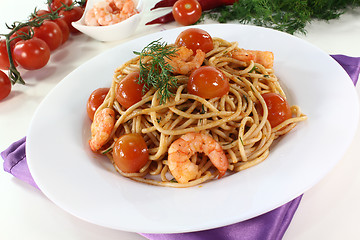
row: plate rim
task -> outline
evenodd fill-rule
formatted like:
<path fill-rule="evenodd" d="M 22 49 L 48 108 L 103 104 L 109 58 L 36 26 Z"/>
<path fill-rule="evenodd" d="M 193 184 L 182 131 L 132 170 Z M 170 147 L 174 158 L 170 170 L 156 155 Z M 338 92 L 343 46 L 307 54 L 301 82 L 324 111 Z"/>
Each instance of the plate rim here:
<path fill-rule="evenodd" d="M 80 67 L 85 66 L 89 64 L 99 57 L 107 54 L 115 49 L 127 44 L 128 42 L 126 42 L 112 48 L 103 52 L 91 59 L 87 61 L 64 78 L 65 81 L 61 81 L 57 86 L 53 88 L 40 104 L 35 112 L 29 127 L 26 149 L 27 154 L 30 153 L 28 160 L 30 172 L 36 172 L 33 160 L 31 158 L 31 152 L 28 148 L 32 147 L 34 143 L 32 143 L 32 128 L 37 115 L 40 110 L 46 103 L 47 99 L 63 85 L 67 81 L 66 79 L 71 77 Z M 142 228 L 144 231 L 140 229 L 128 227 L 121 228 L 107 224 L 100 224 L 93 221 L 89 222 L 106 227 L 122 230 L 135 232 L 160 233 L 188 232 L 188 229 L 184 228 L 177 228 L 167 229 L 164 231 L 155 230 L 146 228 Z M 237 24 L 225 24 L 229 27 L 259 29 L 263 31 L 277 32 L 277 34 L 283 34 L 299 41 L 328 55 L 328 54 L 311 44 L 301 39 L 291 35 L 271 29 L 260 27 Z M 36 174 L 33 176 L 39 187 L 50 200 L 60 207 L 75 216 L 86 221 L 90 220 L 86 218 L 83 218 L 70 209 L 63 206 L 57 200 L 52 197 L 52 195 L 37 177 Z M 314 179 L 312 185 L 299 190 L 296 194 L 288 197 L 287 201 L 271 208 L 266 211 L 270 211 L 293 199 L 312 187 L 322 179 L 337 163 L 339 160 L 333 162 L 332 166 L 328 167 L 327 171 L 322 174 L 318 179 Z M 219 227 L 235 223 L 233 219 L 223 220 L 219 226 L 207 226 L 203 225 L 197 228 L 195 227 L 189 230 L 193 231 L 197 231 Z M 140 41 L 148 38 L 151 36 L 157 36 L 165 32 L 157 32 L 129 41 L 129 42 Z M 224 26 L 224 24 L 207 24 L 195 26 L 206 30 L 206 29 L 214 27 Z M 355 136 L 355 131 L 353 131 L 353 135 L 348 139 L 347 148 L 341 153 L 342 157 Z M 190 27 L 183 27 L 179 28 L 167 30 L 165 33 L 173 32 L 177 32 Z M 353 121 L 358 123 L 359 117 L 359 112 L 358 101 L 355 107 L 356 107 L 356 120 Z M 265 212 L 261 210 L 256 215 L 246 216 L 244 220 L 257 216 Z M 357 96 L 355 89 L 353 87 L 353 92 L 348 94 L 353 96 L 353 95 Z M 346 71 L 341 68 L 347 77 Z M 353 128 L 357 129 L 357 124 Z M 334 61 L 331 57 L 328 57 Z"/>

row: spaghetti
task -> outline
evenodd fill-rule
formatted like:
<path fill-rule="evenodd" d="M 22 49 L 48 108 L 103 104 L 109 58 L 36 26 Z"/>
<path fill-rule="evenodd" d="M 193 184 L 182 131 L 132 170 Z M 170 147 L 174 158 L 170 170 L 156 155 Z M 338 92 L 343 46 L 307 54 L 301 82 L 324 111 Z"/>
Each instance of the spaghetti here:
<path fill-rule="evenodd" d="M 219 175 L 219 171 L 205 154 L 196 154 L 191 157 L 191 161 L 198 166 L 198 174 L 194 179 L 184 183 L 180 183 L 175 180 L 169 169 L 168 158 L 168 150 L 171 144 L 185 134 L 190 133 L 200 133 L 210 136 L 220 145 L 228 160 L 227 173 L 238 172 L 251 167 L 263 161 L 268 157 L 272 143 L 279 137 L 287 133 L 295 127 L 297 123 L 307 119 L 298 106 L 291 106 L 292 117 L 272 128 L 269 122 L 267 106 L 262 94 L 270 92 L 277 93 L 286 99 L 286 96 L 272 68 L 266 68 L 262 65 L 253 61 L 242 61 L 233 57 L 232 53 L 241 49 L 236 42 L 228 42 L 219 38 L 213 38 L 214 49 L 206 53 L 203 64 L 217 68 L 229 79 L 229 92 L 221 97 L 206 99 L 189 93 L 186 87 L 189 79 L 189 74 L 185 75 L 180 74 L 174 75 L 179 85 L 171 98 L 161 104 L 157 94 L 157 89 L 152 88 L 136 103 L 127 109 L 123 108 L 116 99 L 116 88 L 120 81 L 132 72 L 139 71 L 139 55 L 116 69 L 110 90 L 102 105 L 98 109 L 96 114 L 104 108 L 114 109 L 116 121 L 106 144 L 98 151 L 104 154 L 112 161 L 114 144 L 120 136 L 130 133 L 138 133 L 142 135 L 148 148 L 149 159 L 143 167 L 136 173 L 124 173 L 114 164 L 118 172 L 124 176 L 140 182 L 156 185 L 174 187 L 187 187 L 194 186 L 212 179 Z M 143 58 L 141 63 L 145 64 L 151 58 Z"/>

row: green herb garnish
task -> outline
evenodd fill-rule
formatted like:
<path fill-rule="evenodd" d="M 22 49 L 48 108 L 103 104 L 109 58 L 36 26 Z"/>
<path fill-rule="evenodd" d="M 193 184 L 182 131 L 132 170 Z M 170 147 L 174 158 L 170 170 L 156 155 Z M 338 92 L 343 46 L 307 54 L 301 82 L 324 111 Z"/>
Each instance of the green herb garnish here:
<path fill-rule="evenodd" d="M 105 154 L 113 150 L 113 148 L 111 147 L 102 152 L 102 154 Z"/>
<path fill-rule="evenodd" d="M 244 143 L 241 137 L 239 137 L 239 139 L 243 146 L 244 146 Z"/>
<path fill-rule="evenodd" d="M 204 104 L 202 104 L 200 114 L 205 114 L 206 112 Z"/>
<path fill-rule="evenodd" d="M 239 0 L 230 6 L 226 6 L 214 9 L 203 14 L 219 22 L 223 23 L 231 21 L 237 21 L 244 24 L 248 24 L 248 23 L 260 26 L 268 27 L 293 34 L 297 32 L 306 34 L 305 26 L 313 20 L 315 19 L 328 21 L 329 20 L 338 18 L 342 14 L 348 9 L 352 9 L 360 6 L 360 0 L 274 0 Z"/>
<path fill-rule="evenodd" d="M 247 96 L 243 94 L 244 100 L 245 98 L 246 103 L 248 103 L 248 101 Z"/>
<path fill-rule="evenodd" d="M 174 178 L 169 181 L 173 183 L 178 183 L 176 179 Z"/>
<path fill-rule="evenodd" d="M 171 74 L 172 68 L 165 60 L 165 58 L 170 58 L 176 55 L 177 47 L 166 45 L 168 44 L 164 42 L 160 42 L 160 39 L 154 41 L 149 44 L 140 52 L 133 51 L 135 52 L 133 53 L 140 56 L 140 75 L 139 82 L 140 84 L 144 83 L 144 91 L 146 91 L 149 87 L 153 87 L 158 90 L 158 97 L 160 100 L 160 104 L 166 103 L 167 99 L 174 95 L 171 91 L 172 88 L 176 88 L 178 86 L 176 78 Z M 148 62 L 144 63 L 144 58 L 148 56 L 152 59 Z"/>

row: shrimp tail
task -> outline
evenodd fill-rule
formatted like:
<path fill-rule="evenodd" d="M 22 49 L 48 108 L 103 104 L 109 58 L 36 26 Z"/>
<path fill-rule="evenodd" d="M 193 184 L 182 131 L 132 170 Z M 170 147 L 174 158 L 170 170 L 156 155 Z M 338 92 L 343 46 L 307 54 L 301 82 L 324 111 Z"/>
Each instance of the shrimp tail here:
<path fill-rule="evenodd" d="M 101 149 L 102 146 L 109 140 L 110 136 L 115 124 L 115 113 L 113 109 L 109 108 L 105 108 L 96 113 L 94 120 L 91 126 L 91 132 L 92 136 L 90 141 L 89 139 L 89 144 L 92 151 L 96 152 Z"/>
<path fill-rule="evenodd" d="M 274 56 L 273 52 L 268 51 L 250 50 L 241 49 L 237 49 L 232 52 L 232 57 L 241 61 L 248 62 L 253 61 L 262 65 L 266 68 L 272 68 L 273 66 L 274 60 Z"/>

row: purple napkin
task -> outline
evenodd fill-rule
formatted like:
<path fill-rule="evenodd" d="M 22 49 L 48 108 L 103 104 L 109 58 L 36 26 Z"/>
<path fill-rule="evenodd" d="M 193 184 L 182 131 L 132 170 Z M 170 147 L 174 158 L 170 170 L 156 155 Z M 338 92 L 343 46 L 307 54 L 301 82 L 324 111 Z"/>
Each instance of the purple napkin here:
<path fill-rule="evenodd" d="M 197 240 L 203 239 L 210 240 L 214 239 L 219 240 L 281 240 L 290 223 L 295 212 L 300 202 L 302 195 L 293 200 L 271 211 L 257 217 L 245 221 L 219 228 L 195 232 L 171 234 L 140 234 L 151 240 Z M 1 153 L 1 155 L 4 160 L 4 170 L 10 173 L 17 178 L 22 180 L 30 184 L 35 187 L 37 186 L 32 177 L 28 168 L 27 164 L 25 151 L 26 137 L 25 137 L 10 145 L 6 150 Z M 331 55 L 345 70 L 349 74 L 355 86 L 358 80 L 360 71 L 360 57 L 352 57 L 341 55 Z"/>

